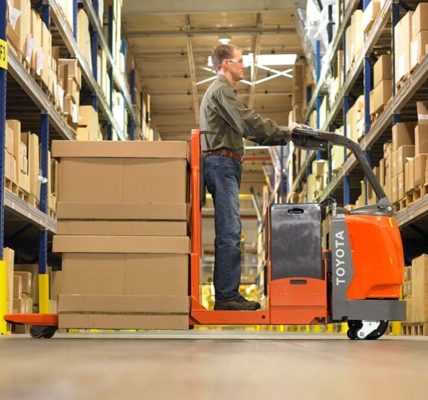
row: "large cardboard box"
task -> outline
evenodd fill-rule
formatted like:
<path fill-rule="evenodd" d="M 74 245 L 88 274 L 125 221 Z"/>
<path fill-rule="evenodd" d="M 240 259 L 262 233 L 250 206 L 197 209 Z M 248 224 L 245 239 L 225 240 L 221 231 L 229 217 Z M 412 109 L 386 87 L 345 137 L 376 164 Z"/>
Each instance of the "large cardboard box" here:
<path fill-rule="evenodd" d="M 404 165 L 408 158 L 411 158 L 415 156 L 415 146 L 409 145 L 404 145 L 399 148 L 394 154 L 395 160 L 395 165 L 393 162 L 393 176 L 398 176 L 399 174 L 404 173 Z"/>
<path fill-rule="evenodd" d="M 418 124 L 415 129 L 415 155 L 418 155 L 424 153 L 428 153 L 428 125 L 422 125 Z"/>
<path fill-rule="evenodd" d="M 374 114 L 382 109 L 387 103 L 392 96 L 392 80 L 382 80 L 375 88 L 375 89 L 371 91 L 370 96 L 370 114 Z"/>
<path fill-rule="evenodd" d="M 394 151 L 404 145 L 414 145 L 414 140 L 415 136 L 414 135 L 415 123 L 409 123 L 398 123 L 392 126 L 392 145 Z"/>
<path fill-rule="evenodd" d="M 20 121 L 14 120 L 6 120 L 5 143 L 5 147 L 7 152 L 9 152 L 12 156 L 14 153 L 14 134 L 15 130 L 19 132 L 20 132 Z"/>
<path fill-rule="evenodd" d="M 16 276 L 20 276 L 21 278 L 22 286 L 21 290 L 23 294 L 31 295 L 32 291 L 32 276 L 31 272 L 25 271 L 14 271 L 14 275 Z"/>
<path fill-rule="evenodd" d="M 395 33 L 394 31 L 396 48 L 395 49 L 395 85 L 409 72 L 410 64 L 410 52 L 411 34 L 412 30 L 411 25 L 413 13 L 412 11 L 408 11 L 404 16 L 398 23 L 395 28 Z"/>
<path fill-rule="evenodd" d="M 380 0 L 371 0 L 364 11 L 363 20 L 363 30 L 366 34 L 367 33 L 369 32 L 373 24 L 380 12 Z"/>
<path fill-rule="evenodd" d="M 31 66 L 32 70 L 36 71 L 40 71 L 41 67 L 41 63 L 40 54 L 43 54 L 42 50 L 37 49 L 41 49 L 42 43 L 42 25 L 43 23 L 39 14 L 35 10 L 31 10 L 31 34 L 34 44 L 33 50 L 31 53 Z M 30 50 L 27 45 L 27 52 Z"/>
<path fill-rule="evenodd" d="M 413 313 L 415 322 L 424 322 L 428 321 L 428 256 L 425 254 L 417 258 L 412 261 L 412 285 Z"/>
<path fill-rule="evenodd" d="M 414 158 L 410 158 L 406 164 L 405 162 L 405 177 L 404 188 L 406 193 L 412 192 L 415 186 L 414 177 Z"/>
<path fill-rule="evenodd" d="M 188 147 L 186 142 L 63 142 L 54 141 L 52 149 L 53 157 L 60 157 L 59 170 L 58 207 L 57 215 L 59 219 L 130 219 L 187 220 L 189 196 L 188 155 Z"/>
<path fill-rule="evenodd" d="M 184 330 L 189 328 L 189 317 L 186 315 L 144 315 L 137 314 L 133 315 L 119 314 L 91 314 L 78 313 L 74 314 L 59 314 L 59 329 L 69 329 L 74 328 L 79 329 L 157 329 L 161 330 L 170 329 L 177 329 Z"/>
<path fill-rule="evenodd" d="M 425 183 L 425 173 L 427 162 L 427 154 L 420 154 L 415 156 L 414 161 L 414 183 L 415 187 L 416 187 Z"/>
<path fill-rule="evenodd" d="M 79 106 L 79 126 L 80 124 L 79 130 L 83 130 L 87 131 L 87 140 L 97 140 L 101 136 L 99 123 L 98 114 L 94 108 L 90 106 Z M 86 126 L 86 129 L 82 128 Z"/>
<path fill-rule="evenodd" d="M 82 84 L 81 70 L 78 63 L 77 59 L 58 59 L 58 76 L 62 77 L 61 81 L 66 85 L 69 80 L 73 80 L 77 84 L 77 88 L 80 89 Z M 63 88 L 66 89 L 66 87 Z"/>
<path fill-rule="evenodd" d="M 351 20 L 352 31 L 351 36 L 352 34 L 352 40 L 350 44 L 351 48 L 352 56 L 353 60 L 357 58 L 364 44 L 364 35 L 362 34 L 363 28 L 363 18 L 364 14 L 362 10 L 356 9 L 352 15 Z"/>
<path fill-rule="evenodd" d="M 89 20 L 85 10 L 81 8 L 78 12 L 78 24 L 77 35 L 78 33 L 77 42 L 78 46 L 83 55 L 87 62 L 89 67 L 92 71 L 91 47 L 91 40 L 89 30 Z"/>
<path fill-rule="evenodd" d="M 20 298 L 22 293 L 22 277 L 19 275 L 15 275 L 14 273 L 13 278 L 13 298 Z"/>
<path fill-rule="evenodd" d="M 112 295 L 149 295 L 166 296 L 170 295 L 181 296 L 187 296 L 189 291 L 189 256 L 185 254 L 118 254 L 96 253 L 63 253 L 62 258 L 61 287 L 61 294 Z"/>
<path fill-rule="evenodd" d="M 396 176 L 392 178 L 391 189 L 391 199 L 392 203 L 396 203 L 399 200 L 398 195 L 398 177 Z"/>
<path fill-rule="evenodd" d="M 30 188 L 29 192 L 38 199 L 40 198 L 40 186 L 41 182 L 39 178 L 40 172 L 40 156 L 39 139 L 37 135 L 29 132 L 22 132 L 21 137 L 22 141 L 26 144 L 28 151 L 28 173 L 30 181 Z"/>
<path fill-rule="evenodd" d="M 39 283 L 38 285 L 39 268 L 38 264 L 15 264 L 14 269 L 15 269 L 15 273 L 22 272 L 26 272 L 30 274 L 31 276 L 31 292 L 29 293 L 32 299 L 34 304 L 38 305 L 38 289 Z"/>
<path fill-rule="evenodd" d="M 402 173 L 398 174 L 397 179 L 397 184 L 398 186 L 397 191 L 398 201 L 404 198 L 405 194 L 404 179 L 404 170 Z"/>
<path fill-rule="evenodd" d="M 24 56 L 26 52 L 27 40 L 30 34 L 31 22 L 31 0 L 12 0 L 8 2 L 10 7 L 12 7 L 14 10 L 9 9 L 9 23 L 7 26 L 7 36 L 10 41 L 17 51 L 18 50 Z"/>
<path fill-rule="evenodd" d="M 176 254 L 186 254 L 190 253 L 190 241 L 189 237 L 181 236 L 97 236 L 71 235 L 55 235 L 53 239 L 52 251 L 59 253 L 68 253 L 72 252 L 79 253 L 127 253 Z"/>
<path fill-rule="evenodd" d="M 412 69 L 422 61 L 426 54 L 426 46 L 428 43 L 428 31 L 420 31 L 411 43 L 410 60 L 410 69 Z"/>
<path fill-rule="evenodd" d="M 421 125 L 428 125 L 428 102 L 417 101 L 416 103 L 418 120 L 418 124 Z"/>
<path fill-rule="evenodd" d="M 58 309 L 59 313 L 78 313 L 82 312 L 99 313 L 137 313 L 141 314 L 154 313 L 162 314 L 166 315 L 171 314 L 189 314 L 190 309 L 189 296 L 159 295 L 83 295 L 79 294 L 67 295 L 60 294 L 59 297 Z"/>
<path fill-rule="evenodd" d="M 59 220 L 57 224 L 57 234 L 62 235 L 95 235 L 118 236 L 187 236 L 187 223 L 184 221 L 101 221 L 69 220 Z"/>
<path fill-rule="evenodd" d="M 376 63 L 374 64 L 373 73 L 373 87 L 377 87 L 381 81 L 385 80 L 388 81 L 392 80 L 392 72 L 391 55 L 385 54 L 380 56 Z"/>
<path fill-rule="evenodd" d="M 418 34 L 422 31 L 428 31 L 428 3 L 423 3 L 421 2 L 417 7 L 412 17 L 412 39 L 414 40 Z"/>

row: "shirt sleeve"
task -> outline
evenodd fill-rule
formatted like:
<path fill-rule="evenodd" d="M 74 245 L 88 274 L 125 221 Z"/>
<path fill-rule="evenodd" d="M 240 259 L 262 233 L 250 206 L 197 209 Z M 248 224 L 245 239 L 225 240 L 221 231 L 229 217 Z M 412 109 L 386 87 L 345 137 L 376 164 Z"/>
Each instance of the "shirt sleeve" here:
<path fill-rule="evenodd" d="M 213 97 L 213 101 L 217 110 L 222 118 L 235 130 L 242 133 L 244 137 L 261 145 L 282 145 L 288 142 L 290 137 L 289 129 L 281 127 L 272 119 L 264 117 L 248 107 L 238 99 L 232 88 L 228 87 L 223 87 L 214 93 Z"/>

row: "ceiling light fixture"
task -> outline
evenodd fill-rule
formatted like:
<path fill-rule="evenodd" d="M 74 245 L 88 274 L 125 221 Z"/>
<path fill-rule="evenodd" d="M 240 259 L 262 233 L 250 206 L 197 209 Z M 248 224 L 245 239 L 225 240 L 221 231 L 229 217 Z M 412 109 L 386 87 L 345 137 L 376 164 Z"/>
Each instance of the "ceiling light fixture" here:
<path fill-rule="evenodd" d="M 231 39 L 230 37 L 226 36 L 221 36 L 223 37 L 219 37 L 219 42 L 224 45 L 226 45 L 230 43 Z"/>
<path fill-rule="evenodd" d="M 258 64 L 270 66 L 277 65 L 294 65 L 296 61 L 297 57 L 297 54 L 264 54 L 262 55 L 258 55 L 256 56 L 256 60 Z"/>

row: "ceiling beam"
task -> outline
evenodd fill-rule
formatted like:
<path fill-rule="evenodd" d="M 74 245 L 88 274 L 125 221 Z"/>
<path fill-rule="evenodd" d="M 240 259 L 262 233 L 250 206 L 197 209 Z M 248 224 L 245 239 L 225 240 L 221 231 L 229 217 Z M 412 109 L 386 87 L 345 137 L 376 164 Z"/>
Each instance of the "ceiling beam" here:
<path fill-rule="evenodd" d="M 262 33 L 263 34 L 292 34 L 296 35 L 296 30 L 294 26 L 290 27 L 284 27 L 264 28 L 262 32 L 258 27 L 233 27 L 223 28 L 219 27 L 213 28 L 193 28 L 189 31 L 185 29 L 171 30 L 142 30 L 128 31 L 126 35 L 129 39 L 136 38 L 151 37 L 155 38 L 162 37 L 193 36 L 209 36 L 232 35 L 245 35 Z"/>
<path fill-rule="evenodd" d="M 123 8 L 123 15 L 148 14 L 190 14 L 195 13 L 222 12 L 239 12 L 244 13 L 266 11 L 294 11 L 294 1 L 274 0 L 227 0 L 205 1 L 183 0 L 178 1 L 164 0 L 157 0 L 155 1 L 125 1 Z"/>
<path fill-rule="evenodd" d="M 196 76 L 194 59 L 193 52 L 192 40 L 190 34 L 187 38 L 187 50 L 189 67 L 191 83 L 192 90 L 193 102 L 195 116 L 195 120 L 197 127 L 199 124 L 199 104 L 198 93 L 196 83 Z M 186 15 L 186 25 L 188 31 L 191 31 L 191 24 L 190 15 Z"/>
<path fill-rule="evenodd" d="M 143 60 L 146 62 L 151 62 L 149 61 L 158 62 L 162 61 L 167 62 L 171 62 L 171 59 L 178 60 L 186 60 L 187 56 L 185 49 L 178 49 L 172 52 L 171 49 L 164 51 L 145 51 L 141 49 L 135 48 L 133 54 L 134 58 Z M 197 51 L 193 52 L 195 58 L 200 57 L 207 60 L 212 51 L 212 47 L 210 48 L 206 48 L 198 47 Z M 297 53 L 299 57 L 299 55 L 303 55 L 302 50 L 300 46 L 287 46 L 285 52 L 290 53 Z M 263 47 L 264 51 L 260 54 L 271 54 L 271 48 L 277 45 L 272 46 L 264 40 L 265 44 Z M 283 51 L 278 49 L 278 52 Z M 246 52 L 244 50 L 244 55 Z M 266 39 L 266 36 L 263 37 Z"/>
<path fill-rule="evenodd" d="M 255 95 L 257 76 L 258 69 L 256 61 L 261 49 L 261 40 L 262 36 L 260 32 L 262 32 L 262 18 L 260 12 L 257 15 L 257 27 L 259 28 L 259 32 L 256 36 L 254 40 L 254 48 L 252 68 L 251 85 L 250 89 L 250 93 L 247 106 L 250 108 L 253 108 Z"/>
<path fill-rule="evenodd" d="M 160 96 L 158 97 L 167 96 L 189 96 L 192 94 L 191 93 L 187 91 L 183 91 L 169 92 L 168 91 L 162 92 L 157 92 L 151 91 L 153 92 L 150 92 L 151 97 Z M 289 91 L 280 91 L 276 92 L 268 91 L 261 91 L 259 92 L 255 91 L 253 96 L 291 96 L 293 92 Z M 237 94 L 242 97 L 246 97 L 250 95 L 248 92 L 244 91 L 239 91 L 238 89 Z M 199 94 L 201 97 L 204 93 L 202 90 Z"/>

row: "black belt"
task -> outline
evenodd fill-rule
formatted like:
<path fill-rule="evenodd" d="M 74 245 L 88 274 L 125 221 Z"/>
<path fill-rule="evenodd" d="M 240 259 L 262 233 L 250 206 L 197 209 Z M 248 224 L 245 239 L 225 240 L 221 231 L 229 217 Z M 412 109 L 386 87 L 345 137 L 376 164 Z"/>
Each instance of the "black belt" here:
<path fill-rule="evenodd" d="M 235 152 L 231 150 L 227 149 L 220 149 L 216 150 L 213 150 L 205 152 L 205 156 L 210 156 L 214 155 L 223 156 L 233 159 L 239 162 L 242 162 L 242 156 Z"/>

